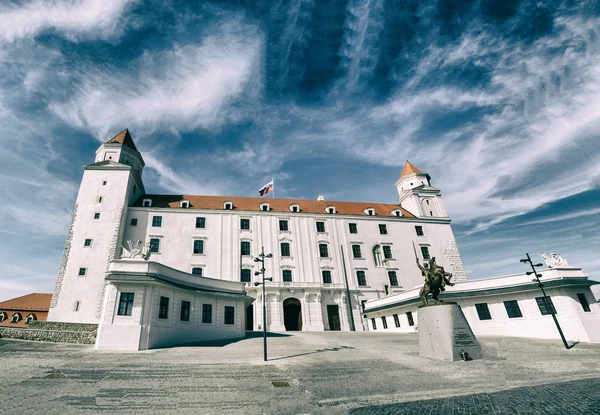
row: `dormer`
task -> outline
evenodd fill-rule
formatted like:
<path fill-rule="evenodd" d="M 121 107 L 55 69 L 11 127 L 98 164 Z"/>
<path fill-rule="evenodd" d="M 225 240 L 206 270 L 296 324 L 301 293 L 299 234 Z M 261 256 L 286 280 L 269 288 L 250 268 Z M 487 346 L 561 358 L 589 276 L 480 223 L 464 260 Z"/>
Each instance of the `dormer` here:
<path fill-rule="evenodd" d="M 266 203 L 261 203 L 259 207 L 261 211 L 266 211 L 266 212 L 270 211 L 270 207 L 269 203 L 265 202 Z"/>
<path fill-rule="evenodd" d="M 291 204 L 289 207 L 290 211 L 296 213 L 300 212 L 300 206 L 297 204 Z"/>
<path fill-rule="evenodd" d="M 146 199 L 143 199 L 142 204 L 143 207 L 152 207 L 152 199 L 148 198 L 144 198 Z"/>
<path fill-rule="evenodd" d="M 180 202 L 180 208 L 189 208 L 190 206 L 190 202 L 187 200 L 183 200 L 181 201 Z"/>
<path fill-rule="evenodd" d="M 375 216 L 375 212 L 374 208 L 370 207 L 369 207 L 364 210 L 364 213 L 369 216 Z"/>
<path fill-rule="evenodd" d="M 325 211 L 329 214 L 333 214 L 337 213 L 336 210 L 335 206 L 330 206 L 332 205 L 325 207 Z"/>
<path fill-rule="evenodd" d="M 402 213 L 401 209 L 395 209 L 391 211 L 391 213 L 393 216 L 400 217 L 402 216 Z"/>
<path fill-rule="evenodd" d="M 224 201 L 223 205 L 223 209 L 226 210 L 233 210 L 233 206 L 234 206 L 232 201 Z"/>

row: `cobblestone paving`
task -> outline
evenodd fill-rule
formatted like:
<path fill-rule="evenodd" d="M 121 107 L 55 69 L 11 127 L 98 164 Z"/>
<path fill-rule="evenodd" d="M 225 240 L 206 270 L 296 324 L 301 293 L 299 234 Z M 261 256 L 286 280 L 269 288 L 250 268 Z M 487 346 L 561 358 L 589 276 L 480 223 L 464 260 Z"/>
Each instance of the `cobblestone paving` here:
<path fill-rule="evenodd" d="M 500 415 L 509 414 L 561 414 L 600 414 L 600 378 L 518 388 L 495 393 L 483 393 L 445 398 L 386 405 L 367 406 L 349 411 L 351 415 L 399 415 L 426 414 L 430 415 L 447 414 L 483 415 L 488 414 Z"/>

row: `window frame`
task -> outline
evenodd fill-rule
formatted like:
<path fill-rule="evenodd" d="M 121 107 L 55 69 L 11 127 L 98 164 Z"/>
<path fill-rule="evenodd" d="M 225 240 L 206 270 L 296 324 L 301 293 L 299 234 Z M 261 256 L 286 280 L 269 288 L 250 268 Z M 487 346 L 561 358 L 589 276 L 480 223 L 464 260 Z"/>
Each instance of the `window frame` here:
<path fill-rule="evenodd" d="M 242 268 L 240 271 L 240 282 L 249 283 L 253 282 L 252 281 L 252 270 L 249 268 Z M 246 277 L 244 274 L 247 274 L 247 279 Z"/>
<path fill-rule="evenodd" d="M 357 223 L 348 223 L 349 227 L 349 233 L 352 234 L 358 234 L 358 228 Z"/>
<path fill-rule="evenodd" d="M 233 306 L 224 306 L 224 325 L 235 325 L 235 307 Z M 228 316 L 229 317 L 231 318 L 229 320 Z"/>
<path fill-rule="evenodd" d="M 120 292 L 119 301 L 117 312 L 117 316 L 131 316 L 132 314 L 135 297 L 135 292 Z M 79 310 L 74 310 L 77 311 Z"/>
<path fill-rule="evenodd" d="M 193 242 L 193 255 L 204 255 L 205 247 L 204 239 L 194 239 Z"/>
<path fill-rule="evenodd" d="M 423 226 L 421 225 L 415 225 L 415 231 L 417 236 L 425 236 L 424 233 Z"/>
<path fill-rule="evenodd" d="M 353 259 L 364 259 L 363 255 L 362 257 L 362 252 L 361 245 L 359 244 L 352 244 L 351 246 L 353 257 Z M 358 257 L 357 255 L 358 253 Z"/>
<path fill-rule="evenodd" d="M 367 281 L 366 274 L 365 270 L 356 270 L 355 272 L 358 286 L 364 287 L 368 287 L 368 283 Z M 361 281 L 363 282 L 361 285 Z"/>
<path fill-rule="evenodd" d="M 487 303 L 477 303 L 476 302 L 475 307 L 478 317 L 480 321 L 492 320 L 492 317 Z"/>
<path fill-rule="evenodd" d="M 550 296 L 545 296 L 547 297 L 536 297 L 535 299 L 539 310 L 542 316 L 547 315 L 558 314 L 556 311 L 555 307 Z"/>
<path fill-rule="evenodd" d="M 282 269 L 281 275 L 282 279 L 282 282 L 286 283 L 290 283 L 293 282 L 293 274 L 291 269 Z"/>
<path fill-rule="evenodd" d="M 289 242 L 280 242 L 280 251 L 281 257 L 283 257 L 287 258 L 291 257 L 291 247 Z M 284 248 L 285 245 L 285 250 Z"/>
<path fill-rule="evenodd" d="M 383 260 L 390 260 L 394 259 L 391 247 L 391 245 L 381 245 L 383 253 Z"/>
<path fill-rule="evenodd" d="M 191 274 L 194 275 L 201 277 L 203 276 L 203 267 L 195 266 L 196 267 L 192 267 Z M 194 271 L 196 270 L 201 270 L 198 272 Z"/>
<path fill-rule="evenodd" d="M 100 214 L 99 212 L 95 212 L 94 215 L 94 220 L 100 219 Z"/>
<path fill-rule="evenodd" d="M 583 293 L 576 293 L 577 298 L 579 302 L 582 307 L 584 312 L 591 312 L 590 304 L 587 299 L 587 296 Z M 582 300 L 583 298 L 583 302 Z"/>
<path fill-rule="evenodd" d="M 239 229 L 243 231 L 244 230 L 251 230 L 251 223 L 250 218 L 240 218 L 240 227 Z M 247 224 L 247 227 L 244 226 Z"/>
<path fill-rule="evenodd" d="M 422 257 L 424 261 L 427 261 L 431 259 L 431 254 L 429 250 L 429 246 L 421 245 L 420 248 Z"/>
<path fill-rule="evenodd" d="M 325 221 L 317 221 L 315 222 L 316 226 L 316 232 L 319 233 L 326 233 Z M 323 230 L 320 230 L 321 229 Z"/>
<path fill-rule="evenodd" d="M 150 238 L 149 242 L 150 244 L 149 249 L 150 247 L 150 253 L 160 253 L 160 238 Z"/>
<path fill-rule="evenodd" d="M 210 303 L 203 303 L 202 306 L 202 310 L 201 323 L 204 324 L 213 324 L 212 321 L 212 311 L 213 305 Z"/>
<path fill-rule="evenodd" d="M 91 248 L 92 247 L 93 239 L 89 238 L 85 238 L 83 247 L 87 248 Z M 88 242 L 89 240 L 89 244 Z"/>
<path fill-rule="evenodd" d="M 83 277 L 87 276 L 87 267 L 79 267 L 78 273 L 78 277 Z"/>
<path fill-rule="evenodd" d="M 196 217 L 195 228 L 198 229 L 205 229 L 206 227 L 206 217 Z"/>
<path fill-rule="evenodd" d="M 240 255 L 243 256 L 251 256 L 251 242 L 249 241 L 240 241 Z M 243 248 L 247 243 L 248 248 L 249 249 L 245 250 Z"/>
<path fill-rule="evenodd" d="M 138 219 L 136 218 L 131 218 L 130 221 L 130 226 L 133 227 L 137 227 L 138 221 Z"/>
<path fill-rule="evenodd" d="M 387 224 L 378 224 L 378 227 L 380 235 L 388 235 L 389 233 L 388 234 Z"/>
<path fill-rule="evenodd" d="M 181 300 L 180 313 L 180 318 L 179 320 L 183 322 L 190 322 L 191 308 L 191 302 L 188 300 Z M 187 314 L 183 315 L 185 310 L 187 310 Z M 187 307 L 184 307 L 184 303 L 187 303 Z"/>
<path fill-rule="evenodd" d="M 163 320 L 167 320 L 169 319 L 169 315 L 170 297 L 166 296 L 160 296 L 158 312 L 158 317 L 156 318 Z"/>
<path fill-rule="evenodd" d="M 393 317 L 395 325 L 396 328 L 400 328 L 401 327 L 400 323 L 399 316 L 398 314 L 393 314 Z"/>
<path fill-rule="evenodd" d="M 414 318 L 412 314 L 413 313 L 409 311 L 407 312 L 406 313 L 409 326 L 413 327 L 415 325 Z"/>
<path fill-rule="evenodd" d="M 323 284 L 332 284 L 332 275 L 331 270 L 322 270 L 322 278 Z M 327 279 L 329 280 L 327 281 L 326 282 L 326 277 L 325 273 L 328 273 Z"/>
<path fill-rule="evenodd" d="M 388 270 L 388 278 L 391 287 L 398 287 L 400 286 L 398 280 L 397 271 L 393 270 Z"/>
<path fill-rule="evenodd" d="M 319 254 L 319 258 L 330 258 L 329 253 L 329 248 L 327 243 L 320 243 L 318 244 Z"/>
<path fill-rule="evenodd" d="M 507 301 L 503 301 L 508 318 L 522 318 L 523 316 L 520 307 L 518 303 L 518 300 L 505 300 Z M 516 315 L 511 315 L 514 313 Z"/>
<path fill-rule="evenodd" d="M 382 324 L 384 330 L 387 329 L 388 329 L 387 320 L 385 316 L 381 316 Z"/>
<path fill-rule="evenodd" d="M 152 227 L 162 227 L 162 216 L 154 215 L 152 218 L 151 228 Z"/>
<path fill-rule="evenodd" d="M 289 224 L 287 219 L 279 219 L 279 231 L 282 232 L 288 232 L 289 230 Z M 281 225 L 286 224 L 283 226 Z M 286 229 L 281 229 L 284 228 Z"/>

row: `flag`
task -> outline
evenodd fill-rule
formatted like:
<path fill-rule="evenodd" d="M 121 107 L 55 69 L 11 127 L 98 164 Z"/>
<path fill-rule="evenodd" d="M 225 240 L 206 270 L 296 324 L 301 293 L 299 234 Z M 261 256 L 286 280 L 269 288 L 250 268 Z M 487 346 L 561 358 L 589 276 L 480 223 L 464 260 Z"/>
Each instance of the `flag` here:
<path fill-rule="evenodd" d="M 272 180 L 261 188 L 259 191 L 259 195 L 262 196 L 263 196 L 269 193 L 274 190 L 274 185 L 273 180 Z"/>

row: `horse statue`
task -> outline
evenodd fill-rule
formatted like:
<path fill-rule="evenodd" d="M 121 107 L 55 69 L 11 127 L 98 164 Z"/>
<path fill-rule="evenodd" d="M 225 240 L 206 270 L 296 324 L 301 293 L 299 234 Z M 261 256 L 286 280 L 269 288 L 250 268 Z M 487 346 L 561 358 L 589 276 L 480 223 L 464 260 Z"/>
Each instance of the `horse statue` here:
<path fill-rule="evenodd" d="M 429 305 L 427 297 L 431 292 L 433 300 L 434 300 L 438 303 L 443 301 L 438 300 L 439 293 L 445 291 L 445 285 L 451 286 L 455 285 L 451 282 L 452 274 L 445 271 L 443 267 L 436 264 L 435 261 L 435 257 L 432 257 L 429 262 L 424 264 L 424 266 L 421 265 L 417 256 L 416 263 L 425 279 L 425 283 L 420 291 L 419 296 L 425 306 Z"/>

